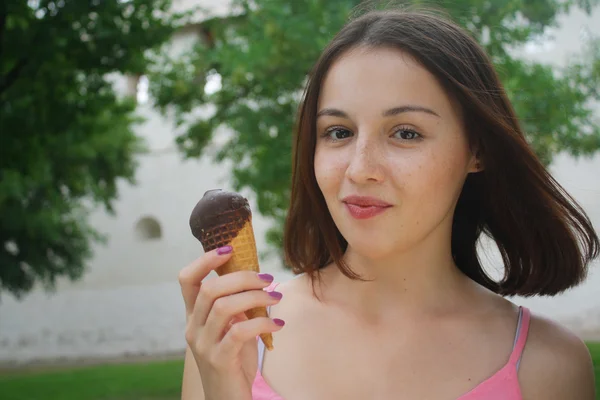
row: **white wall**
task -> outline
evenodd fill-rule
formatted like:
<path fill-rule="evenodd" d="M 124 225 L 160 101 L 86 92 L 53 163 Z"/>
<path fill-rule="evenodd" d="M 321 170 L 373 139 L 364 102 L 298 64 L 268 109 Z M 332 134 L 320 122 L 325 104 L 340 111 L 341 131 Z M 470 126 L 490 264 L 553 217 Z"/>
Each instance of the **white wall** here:
<path fill-rule="evenodd" d="M 4 295 L 0 307 L 0 362 L 25 362 L 37 359 L 113 356 L 132 354 L 154 354 L 182 350 L 184 346 L 183 334 L 184 324 L 183 306 L 176 278 L 181 268 L 202 253 L 202 247 L 191 234 L 187 225 L 189 214 L 196 202 L 206 190 L 216 187 L 229 188 L 226 167 L 213 165 L 207 160 L 184 161 L 173 147 L 174 127 L 151 110 L 148 105 L 142 105 L 138 111 L 149 119 L 137 130 L 148 140 L 152 153 L 139 159 L 138 186 L 120 185 L 120 197 L 116 204 L 116 217 L 111 217 L 101 212 L 94 213 L 91 220 L 96 228 L 111 235 L 107 246 L 98 246 L 89 271 L 82 280 L 75 283 L 60 282 L 58 293 L 49 294 L 37 289 L 21 302 Z M 576 290 L 552 299 L 515 299 L 533 310 L 565 322 L 579 333 L 600 338 L 600 275 L 597 262 L 588 281 Z M 600 155 L 591 160 L 576 161 L 561 155 L 552 169 L 559 181 L 580 201 L 591 217 L 596 227 L 600 227 Z M 600 18 L 599 11 L 591 18 L 576 14 L 568 20 L 553 49 L 528 55 L 544 61 L 554 62 L 563 60 L 569 50 L 577 50 L 577 39 L 581 26 L 587 25 L 600 35 Z M 152 216 L 161 224 L 162 240 L 145 242 L 136 238 L 135 223 L 144 216 Z M 255 228 L 259 248 L 266 248 L 264 234 L 269 222 L 255 214 Z M 281 270 L 272 259 L 262 263 L 263 269 L 276 275 L 277 280 L 287 280 L 291 275 Z M 192 37 L 178 36 L 171 51 L 179 52 L 191 43 Z M 178 1 L 177 7 L 184 7 L 196 1 Z M 117 87 L 125 88 L 125 81 L 117 79 Z M 224 4 L 217 0 L 213 4 Z"/>

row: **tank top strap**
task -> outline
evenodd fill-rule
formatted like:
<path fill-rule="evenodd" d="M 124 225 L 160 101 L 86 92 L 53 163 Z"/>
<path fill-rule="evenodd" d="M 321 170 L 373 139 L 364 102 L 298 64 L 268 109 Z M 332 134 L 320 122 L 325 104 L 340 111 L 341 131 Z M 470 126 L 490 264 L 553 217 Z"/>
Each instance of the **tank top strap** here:
<path fill-rule="evenodd" d="M 260 336 L 257 336 L 258 354 L 258 371 L 262 371 L 262 366 L 264 358 L 265 350 L 265 346 L 263 342 L 260 338 Z M 273 291 L 275 290 L 279 283 L 274 282 L 266 288 L 264 290 L 268 292 Z M 267 315 L 270 315 L 270 310 L 271 306 L 267 306 Z"/>
<path fill-rule="evenodd" d="M 261 337 L 257 336 L 258 354 L 258 371 L 262 373 L 262 367 L 264 356 L 265 350 L 265 346 L 263 342 L 260 338 Z"/>
<path fill-rule="evenodd" d="M 516 369 L 518 370 L 521 359 L 522 354 L 527 340 L 530 322 L 530 311 L 527 307 L 519 306 L 519 316 L 513 349 L 508 363 L 515 365 Z"/>

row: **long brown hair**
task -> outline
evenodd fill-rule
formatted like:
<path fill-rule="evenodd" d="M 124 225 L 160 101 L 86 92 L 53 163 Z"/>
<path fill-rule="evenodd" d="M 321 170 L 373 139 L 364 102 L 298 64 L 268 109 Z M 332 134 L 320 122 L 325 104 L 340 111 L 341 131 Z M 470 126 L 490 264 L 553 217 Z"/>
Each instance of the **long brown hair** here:
<path fill-rule="evenodd" d="M 600 251 L 600 241 L 584 211 L 550 174 L 529 147 L 510 102 L 489 58 L 479 44 L 465 31 L 448 19 L 431 12 L 391 10 L 369 12 L 351 21 L 339 32 L 325 49 L 310 74 L 300 107 L 294 141 L 291 201 L 284 232 L 284 250 L 287 262 L 296 273 L 306 272 L 315 281 L 321 268 L 333 261 L 348 278 L 362 279 L 342 261 L 347 244 L 332 219 L 315 178 L 314 163 L 317 106 L 323 79 L 332 64 L 344 53 L 357 46 L 394 48 L 410 54 L 438 79 L 450 96 L 460 103 L 470 146 L 478 150 L 485 171 L 467 176 L 454 213 L 451 244 L 455 264 L 470 278 L 497 293 L 504 295 L 552 295 L 578 284 L 585 278 L 588 264 Z M 504 262 L 505 276 L 498 282 L 493 280 L 483 269 L 477 254 L 477 243 L 482 232 L 492 238 L 498 246 Z"/>

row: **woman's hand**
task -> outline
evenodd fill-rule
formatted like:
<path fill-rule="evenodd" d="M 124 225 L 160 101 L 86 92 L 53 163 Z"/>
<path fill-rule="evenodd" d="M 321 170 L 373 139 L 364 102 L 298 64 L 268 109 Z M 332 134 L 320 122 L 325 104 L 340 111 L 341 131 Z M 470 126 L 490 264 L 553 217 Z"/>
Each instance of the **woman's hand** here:
<path fill-rule="evenodd" d="M 266 274 L 260 274 L 250 271 L 239 271 L 202 282 L 210 271 L 222 265 L 230 259 L 232 250 L 229 246 L 206 253 L 180 272 L 179 279 L 186 308 L 187 322 L 185 337 L 198 367 L 206 400 L 251 400 L 252 384 L 256 375 L 258 366 L 256 337 L 262 333 L 279 331 L 283 325 L 283 321 L 262 317 L 248 320 L 243 311 L 256 307 L 273 305 L 279 302 L 281 294 L 274 292 L 269 293 L 263 290 L 273 281 L 273 276 Z"/>

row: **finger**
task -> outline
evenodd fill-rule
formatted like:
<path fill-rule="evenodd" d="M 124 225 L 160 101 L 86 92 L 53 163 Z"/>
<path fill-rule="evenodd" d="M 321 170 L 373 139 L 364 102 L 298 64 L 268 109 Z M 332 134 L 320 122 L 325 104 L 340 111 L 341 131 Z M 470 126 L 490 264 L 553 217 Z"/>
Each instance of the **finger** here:
<path fill-rule="evenodd" d="M 246 317 L 245 313 L 239 313 L 232 318 L 229 324 L 230 326 L 236 323 L 237 323 L 248 320 L 247 315 Z"/>
<path fill-rule="evenodd" d="M 237 315 L 255 307 L 268 306 L 276 304 L 279 302 L 282 296 L 280 292 L 266 292 L 262 290 L 251 290 L 218 298 L 211 309 L 204 325 L 203 335 L 209 343 L 217 343 L 222 339 L 224 331 L 228 328 L 231 320 Z M 241 322 L 231 326 L 232 329 Z M 197 318 L 195 314 L 194 318 Z"/>
<path fill-rule="evenodd" d="M 231 246 L 220 249 L 216 249 L 206 253 L 181 270 L 179 274 L 179 281 L 186 308 L 188 314 L 192 312 L 197 295 L 203 279 L 213 270 L 227 262 L 231 257 Z"/>
<path fill-rule="evenodd" d="M 222 356 L 223 359 L 231 359 L 239 354 L 242 348 L 242 346 L 250 340 L 256 340 L 257 336 L 263 333 L 272 333 L 281 330 L 284 325 L 284 321 L 279 319 L 272 319 L 264 317 L 261 317 L 234 324 L 229 330 L 221 342 L 217 345 L 217 349 Z"/>
<path fill-rule="evenodd" d="M 259 274 L 253 271 L 237 271 L 204 282 L 197 293 L 193 312 L 195 316 L 196 323 L 203 325 L 207 318 L 215 301 L 220 298 L 249 290 L 263 289 L 270 285 L 273 281 L 274 277 L 269 274 Z"/>

